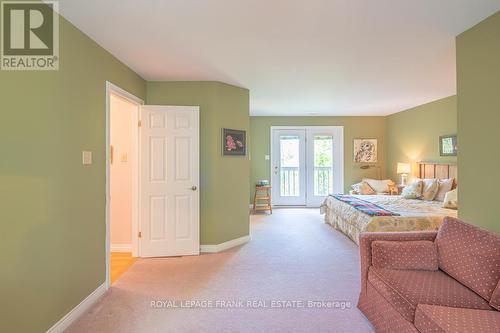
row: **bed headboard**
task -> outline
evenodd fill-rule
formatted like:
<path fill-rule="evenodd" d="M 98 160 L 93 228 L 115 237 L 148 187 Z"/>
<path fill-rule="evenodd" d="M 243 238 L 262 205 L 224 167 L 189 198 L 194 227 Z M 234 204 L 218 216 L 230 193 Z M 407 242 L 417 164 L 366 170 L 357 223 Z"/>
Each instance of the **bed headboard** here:
<path fill-rule="evenodd" d="M 454 182 L 453 188 L 457 187 L 457 176 L 458 174 L 457 165 L 453 164 L 438 163 L 426 162 L 418 162 L 418 177 L 422 179 L 425 178 L 429 179 L 430 178 L 444 179 L 453 178 Z"/>

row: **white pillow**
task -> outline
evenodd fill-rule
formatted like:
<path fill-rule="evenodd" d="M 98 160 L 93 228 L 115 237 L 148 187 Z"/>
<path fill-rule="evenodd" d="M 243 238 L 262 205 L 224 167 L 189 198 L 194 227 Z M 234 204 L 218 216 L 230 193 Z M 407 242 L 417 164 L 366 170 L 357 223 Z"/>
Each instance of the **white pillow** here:
<path fill-rule="evenodd" d="M 411 184 L 407 186 L 406 185 L 402 191 L 401 196 L 406 199 L 420 199 L 422 195 L 423 182 L 419 180 L 415 181 Z"/>
<path fill-rule="evenodd" d="M 445 198 L 443 203 L 443 207 L 445 208 L 454 209 L 458 209 L 458 192 L 456 188 L 455 189 L 446 193 Z"/>
<path fill-rule="evenodd" d="M 354 184 L 351 186 L 354 191 L 358 194 L 363 195 L 372 195 L 376 193 L 371 187 L 369 184 L 363 181 L 362 182 L 355 184 Z"/>
<path fill-rule="evenodd" d="M 439 182 L 439 188 L 438 192 L 435 197 L 434 200 L 440 201 L 444 201 L 446 193 L 452 190 L 454 179 L 455 178 L 450 178 L 448 179 L 440 179 Z"/>
<path fill-rule="evenodd" d="M 436 179 L 416 179 L 416 181 L 422 181 L 423 185 L 422 192 L 422 200 L 429 201 L 433 201 L 438 192 L 439 188 L 439 181 Z"/>
<path fill-rule="evenodd" d="M 390 179 L 382 180 L 370 179 L 366 178 L 362 180 L 367 183 L 375 192 L 380 193 L 386 193 L 390 192 L 389 185 L 394 185 L 395 183 L 391 180 Z"/>

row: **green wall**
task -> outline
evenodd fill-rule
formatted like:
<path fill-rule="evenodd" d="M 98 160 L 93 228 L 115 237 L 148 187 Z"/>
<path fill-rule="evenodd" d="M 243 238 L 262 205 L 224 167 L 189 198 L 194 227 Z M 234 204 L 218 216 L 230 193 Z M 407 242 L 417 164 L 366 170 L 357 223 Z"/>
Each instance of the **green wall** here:
<path fill-rule="evenodd" d="M 438 135 L 452 133 L 454 96 L 387 117 L 249 117 L 249 90 L 215 82 L 146 82 L 65 20 L 60 18 L 60 71 L 0 71 L 1 108 L 2 112 L 0 150 L 0 217 L 3 229 L 0 237 L 2 270 L 0 277 L 0 293 L 5 303 L 0 315 L 0 332 L 44 332 L 105 281 L 105 81 L 109 81 L 146 100 L 148 104 L 201 105 L 201 244 L 216 244 L 249 234 L 248 207 L 250 189 L 257 179 L 269 179 L 269 162 L 263 159 L 269 152 L 269 130 L 271 125 L 344 125 L 345 137 L 345 188 L 363 177 L 375 177 L 375 170 L 361 170 L 352 160 L 352 140 L 357 137 L 379 138 L 379 164 L 383 175 L 386 168 L 393 174 L 395 163 L 405 156 L 403 152 L 416 148 L 406 144 L 409 133 L 419 142 L 429 140 L 414 159 L 436 159 Z M 500 121 L 500 65 L 500 15 L 498 13 L 457 37 L 459 158 L 460 182 L 460 216 L 483 227 L 499 232 L 500 209 L 496 203 L 498 180 L 495 176 L 500 162 L 500 155 L 495 153 L 500 139 L 498 128 Z M 249 157 L 221 157 L 221 131 L 223 127 L 249 130 Z M 84 167 L 81 163 L 81 150 L 93 150 L 93 165 Z M 413 129 L 425 125 L 430 129 L 430 135 L 421 136 Z M 488 175 L 494 183 L 487 186 L 477 178 Z M 420 122 L 427 113 L 432 114 L 432 121 Z"/>
<path fill-rule="evenodd" d="M 500 182 L 499 174 L 500 156 L 499 152 L 500 140 L 500 11 L 458 36 L 456 40 L 457 56 L 458 104 L 458 130 L 460 134 L 459 143 L 458 169 L 460 174 L 459 193 L 460 206 L 458 215 L 465 220 L 496 232 L 500 232 L 500 207 L 498 203 Z"/>
<path fill-rule="evenodd" d="M 0 293 L 3 303 L 0 316 L 0 332 L 44 332 L 105 281 L 105 81 L 110 81 L 142 98 L 146 97 L 146 82 L 107 52 L 61 17 L 60 24 L 60 69 L 56 71 L 0 71 L 1 132 L 0 149 L 0 219 L 2 226 L 0 260 L 2 264 L 0 278 Z M 93 150 L 93 166 L 82 166 L 82 150 Z"/>
<path fill-rule="evenodd" d="M 249 234 L 249 182 L 250 172 L 248 155 L 243 157 L 239 156 L 223 157 L 221 147 L 222 128 L 249 130 L 249 90 L 217 82 L 147 82 L 147 104 L 178 105 L 200 105 L 200 132 L 201 194 L 201 214 L 200 218 L 201 244 L 217 244 Z"/>
<path fill-rule="evenodd" d="M 413 171 L 417 172 L 416 162 L 424 161 L 450 163 L 457 163 L 457 157 L 441 157 L 439 153 L 439 135 L 457 134 L 457 119 L 456 96 L 451 96 L 391 115 L 386 118 L 387 122 L 387 176 L 395 181 L 399 181 L 399 176 L 396 172 L 397 162 L 411 163 L 413 167 Z"/>
<path fill-rule="evenodd" d="M 364 177 L 376 177 L 376 169 L 363 170 L 358 167 L 362 164 L 353 162 L 353 138 L 378 138 L 378 161 L 377 165 L 381 167 L 381 175 L 385 176 L 386 144 L 386 123 L 384 117 L 273 117 L 259 116 L 257 117 L 250 117 L 250 167 L 251 173 L 250 177 L 251 193 L 251 198 L 253 198 L 253 193 L 256 181 L 262 179 L 266 179 L 270 180 L 270 161 L 265 159 L 265 155 L 270 155 L 270 126 L 344 126 L 344 182 L 345 192 L 349 191 L 351 185 L 359 181 Z"/>
<path fill-rule="evenodd" d="M 2 112 L 0 150 L 2 154 L 0 161 L 0 218 L 3 228 L 0 240 L 3 250 L 0 254 L 2 273 L 0 277 L 1 294 L 5 304 L 0 315 L 0 332 L 44 332 L 105 281 L 105 82 L 109 81 L 152 104 L 201 105 L 201 213 L 201 244 L 216 244 L 249 234 L 248 198 L 249 192 L 249 168 L 248 157 L 221 157 L 221 127 L 249 130 L 249 90 L 215 82 L 190 82 L 148 83 L 60 16 L 60 69 L 56 71 L 0 71 L 1 108 Z M 93 163 L 90 167 L 81 164 L 81 150 L 93 151 Z"/>

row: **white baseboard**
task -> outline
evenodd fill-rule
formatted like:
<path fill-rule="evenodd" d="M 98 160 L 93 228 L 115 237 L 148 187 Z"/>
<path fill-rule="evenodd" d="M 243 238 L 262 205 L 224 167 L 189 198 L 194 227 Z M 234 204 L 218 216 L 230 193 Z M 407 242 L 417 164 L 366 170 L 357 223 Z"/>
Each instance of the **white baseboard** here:
<path fill-rule="evenodd" d="M 111 244 L 110 247 L 110 251 L 113 252 L 132 252 L 132 244 Z"/>
<path fill-rule="evenodd" d="M 237 246 L 244 244 L 251 240 L 250 234 L 242 237 L 231 240 L 220 244 L 210 245 L 200 245 L 200 252 L 205 253 L 217 253 L 231 248 Z"/>
<path fill-rule="evenodd" d="M 80 303 L 68 313 L 49 329 L 48 328 L 47 333 L 62 333 L 66 329 L 78 318 L 99 299 L 106 291 L 106 285 L 107 284 L 103 283 Z"/>

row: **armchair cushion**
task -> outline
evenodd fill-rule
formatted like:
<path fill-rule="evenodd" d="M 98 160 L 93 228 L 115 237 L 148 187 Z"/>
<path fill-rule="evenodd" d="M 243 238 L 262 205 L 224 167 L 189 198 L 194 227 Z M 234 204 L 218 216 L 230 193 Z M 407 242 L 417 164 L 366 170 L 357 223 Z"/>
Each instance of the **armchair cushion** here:
<path fill-rule="evenodd" d="M 438 254 L 439 268 L 484 298 L 489 301 L 500 278 L 500 236 L 491 232 L 484 230 L 451 217 L 446 217 L 438 232 L 436 238 L 436 242 L 438 249 Z"/>
<path fill-rule="evenodd" d="M 429 270 L 434 271 L 438 269 L 437 250 L 435 243 L 431 241 L 421 240 L 423 241 L 376 241 L 372 242 L 372 265 L 376 268 L 381 268 L 407 270 Z"/>
<path fill-rule="evenodd" d="M 415 325 L 418 330 L 423 333 L 469 333 L 473 332 L 492 333 L 500 332 L 500 312 L 494 311 L 470 309 L 447 307 L 423 304 L 419 304 L 416 311 L 415 318 Z"/>
<path fill-rule="evenodd" d="M 381 295 L 408 321 L 413 322 L 416 309 L 418 304 L 429 304 L 456 307 L 488 310 L 492 309 L 485 300 L 463 285 L 440 270 L 436 271 L 400 270 L 378 269 L 370 266 L 368 280 Z"/>
<path fill-rule="evenodd" d="M 371 244 L 375 241 L 406 241 L 423 240 L 434 241 L 438 231 L 413 231 L 411 232 L 364 232 L 360 234 L 359 240 L 359 244 L 361 267 L 361 292 L 366 293 L 368 274 L 368 270 L 372 263 L 372 253 Z"/>

